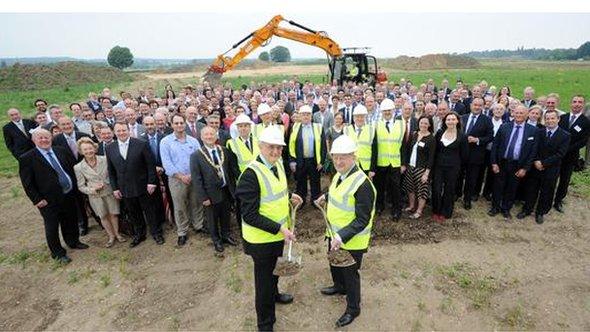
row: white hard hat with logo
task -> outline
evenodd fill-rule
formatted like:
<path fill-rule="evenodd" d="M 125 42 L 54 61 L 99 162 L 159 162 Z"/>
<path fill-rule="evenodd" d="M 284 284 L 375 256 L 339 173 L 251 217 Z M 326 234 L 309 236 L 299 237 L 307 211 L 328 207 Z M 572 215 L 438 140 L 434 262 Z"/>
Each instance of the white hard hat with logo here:
<path fill-rule="evenodd" d="M 244 114 L 241 114 L 237 116 L 234 122 L 236 125 L 236 126 L 240 124 L 248 124 L 252 125 L 253 123 L 248 116 Z"/>
<path fill-rule="evenodd" d="M 307 105 L 304 105 L 299 108 L 299 113 L 312 113 L 312 109 L 311 107 Z"/>
<path fill-rule="evenodd" d="M 263 103 L 258 106 L 257 111 L 258 115 L 262 115 L 271 112 L 271 108 L 268 104 L 264 103 Z"/>
<path fill-rule="evenodd" d="M 395 106 L 394 102 L 390 99 L 389 98 L 385 98 L 381 103 L 380 106 L 380 110 L 392 110 L 396 107 Z"/>
<path fill-rule="evenodd" d="M 279 128 L 275 126 L 269 126 L 263 130 L 258 139 L 261 142 L 268 143 L 268 144 L 285 146 L 284 138 L 283 134 Z"/>
<path fill-rule="evenodd" d="M 353 114 L 354 115 L 367 115 L 368 113 L 367 108 L 363 105 L 358 104 L 354 109 Z"/>
<path fill-rule="evenodd" d="M 357 146 L 355 142 L 347 135 L 342 135 L 337 138 L 334 141 L 331 148 L 330 153 L 333 154 L 348 154 L 353 153 L 357 151 Z"/>

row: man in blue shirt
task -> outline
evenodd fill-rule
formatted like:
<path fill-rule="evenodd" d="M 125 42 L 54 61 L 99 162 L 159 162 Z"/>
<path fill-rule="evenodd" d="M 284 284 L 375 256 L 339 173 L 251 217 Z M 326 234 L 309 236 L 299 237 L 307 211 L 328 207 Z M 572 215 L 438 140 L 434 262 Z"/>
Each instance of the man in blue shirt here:
<path fill-rule="evenodd" d="M 203 208 L 201 204 L 197 204 L 197 199 L 191 185 L 190 157 L 192 153 L 200 149 L 200 144 L 196 138 L 186 134 L 186 125 L 184 117 L 180 115 L 173 115 L 172 122 L 173 133 L 163 138 L 160 143 L 160 156 L 164 170 L 168 178 L 170 190 L 174 207 L 175 220 L 177 227 L 178 245 L 182 246 L 186 244 L 189 227 L 189 222 L 197 232 L 202 231 L 203 225 Z"/>

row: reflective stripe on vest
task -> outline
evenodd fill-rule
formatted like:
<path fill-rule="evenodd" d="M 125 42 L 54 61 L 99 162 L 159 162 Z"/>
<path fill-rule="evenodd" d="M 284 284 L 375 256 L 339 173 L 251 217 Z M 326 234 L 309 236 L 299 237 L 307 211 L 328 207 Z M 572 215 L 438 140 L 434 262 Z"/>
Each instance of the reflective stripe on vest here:
<path fill-rule="evenodd" d="M 227 148 L 230 149 L 236 155 L 240 172 L 243 172 L 251 161 L 253 161 L 259 154 L 259 149 L 257 139 L 253 137 L 250 139 L 250 143 L 252 146 L 252 152 L 250 151 L 242 139 L 238 137 L 227 141 Z"/>
<path fill-rule="evenodd" d="M 402 140 L 404 136 L 405 127 L 403 124 L 403 119 L 397 119 L 394 123 L 389 132 L 387 131 L 384 120 L 379 121 L 376 132 L 377 138 L 378 153 L 377 154 L 377 167 L 386 167 L 391 165 L 393 167 L 401 167 L 401 162 L 400 153 Z"/>
<path fill-rule="evenodd" d="M 321 161 L 321 138 L 322 128 L 321 124 L 315 123 L 311 123 L 314 135 L 314 153 L 316 162 L 318 165 Z M 301 123 L 295 123 L 291 134 L 289 138 L 289 153 L 293 158 L 297 158 L 296 153 L 297 153 L 296 148 L 296 142 L 297 136 L 301 127 Z"/>
<path fill-rule="evenodd" d="M 370 125 L 364 125 L 361 129 L 360 135 L 357 135 L 356 131 L 353 125 L 344 128 L 346 129 L 345 134 L 350 137 L 357 143 L 358 148 L 356 152 L 357 160 L 357 164 L 364 170 L 369 170 L 371 167 L 372 145 L 375 134 L 375 128 Z"/>
<path fill-rule="evenodd" d="M 341 182 L 339 186 L 336 186 L 340 174 L 336 174 L 333 179 L 328 194 L 327 217 L 333 231 L 337 232 L 346 227 L 356 219 L 356 215 L 355 206 L 356 200 L 354 196 L 360 186 L 366 181 L 370 184 L 374 194 L 376 195 L 376 191 L 373 185 L 363 171 L 359 169 L 355 173 L 350 175 Z M 347 242 L 342 244 L 342 248 L 349 250 L 358 250 L 367 249 L 369 242 L 375 210 L 375 202 L 373 202 L 369 223 L 362 231 L 356 234 Z M 328 232 L 325 233 L 329 236 Z"/>
<path fill-rule="evenodd" d="M 279 180 L 267 166 L 255 160 L 246 167 L 253 170 L 257 177 L 260 189 L 260 197 L 259 214 L 275 222 L 282 226 L 289 221 L 289 206 L 287 181 L 283 167 L 280 163 L 276 162 Z M 252 226 L 242 220 L 242 235 L 245 241 L 255 244 L 268 243 L 285 240 L 282 232 L 278 232 L 277 234 L 273 234 Z"/>

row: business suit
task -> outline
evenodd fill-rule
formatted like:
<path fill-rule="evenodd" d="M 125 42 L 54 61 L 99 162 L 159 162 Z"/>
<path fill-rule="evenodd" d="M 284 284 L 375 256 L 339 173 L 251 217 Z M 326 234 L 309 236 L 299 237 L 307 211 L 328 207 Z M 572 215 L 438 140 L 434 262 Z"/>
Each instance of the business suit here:
<path fill-rule="evenodd" d="M 30 130 L 37 127 L 37 124 L 33 121 L 26 119 L 22 119 L 22 124 L 24 128 L 25 132 L 22 131 L 15 123 L 11 121 L 3 126 L 3 132 L 5 143 L 8 149 L 17 160 L 25 153 L 30 150 L 35 146 L 31 139 Z"/>
<path fill-rule="evenodd" d="M 52 146 L 60 146 L 66 149 L 70 152 L 71 156 L 78 162 L 82 160 L 83 158 L 82 154 L 81 154 L 77 151 L 75 151 L 76 153 L 70 149 L 68 142 L 64 133 L 57 135 L 53 138 Z M 74 131 L 73 133 L 75 137 L 75 142 L 77 142 L 80 138 L 85 137 L 91 138 L 90 137 L 89 135 L 78 131 Z"/>
<path fill-rule="evenodd" d="M 570 133 L 570 141 L 567 152 L 563 158 L 563 162 L 560 171 L 559 182 L 556 191 L 554 205 L 558 206 L 560 210 L 563 201 L 567 194 L 570 181 L 575 165 L 580 157 L 579 150 L 585 146 L 590 136 L 590 121 L 581 111 L 574 122 L 570 127 L 570 114 L 563 114 L 560 118 L 559 127 Z"/>
<path fill-rule="evenodd" d="M 511 134 L 516 122 L 509 122 L 502 125 L 499 129 L 493 143 L 491 152 L 490 159 L 492 165 L 498 165 L 500 170 L 495 176 L 492 201 L 492 206 L 493 212 L 501 212 L 508 217 L 514 202 L 518 185 L 521 180 L 514 174 L 521 169 L 528 171 L 537 152 L 537 128 L 525 122 L 520 124 L 522 133 L 522 140 L 519 148 L 520 152 L 516 161 L 513 156 L 508 155 L 510 151 L 511 138 L 516 140 L 516 132 Z"/>
<path fill-rule="evenodd" d="M 234 170 L 230 166 L 230 160 L 228 150 L 224 147 L 218 145 L 214 147 L 215 151 L 215 157 L 208 149 L 205 145 L 193 153 L 190 158 L 190 164 L 192 184 L 196 194 L 197 204 L 201 204 L 209 199 L 210 205 L 205 207 L 205 215 L 212 240 L 216 247 L 230 238 L 230 210 L 231 202 L 235 192 L 235 180 L 238 175 L 234 174 Z M 215 165 L 219 165 L 223 175 L 220 177 L 217 169 L 211 163 Z"/>
<path fill-rule="evenodd" d="M 110 181 L 112 187 L 114 191 L 120 191 L 125 207 L 128 211 L 133 225 L 134 241 L 144 241 L 146 234 L 146 221 L 149 225 L 151 234 L 154 238 L 162 236 L 161 220 L 158 219 L 155 209 L 154 199 L 154 195 L 150 195 L 147 191 L 147 184 L 157 185 L 155 162 L 147 143 L 139 139 L 133 138 L 129 138 L 126 159 L 122 156 L 118 140 L 107 146 L 106 151 Z"/>
<path fill-rule="evenodd" d="M 345 124 L 349 124 L 350 125 L 354 124 L 354 116 L 353 118 L 354 105 L 351 104 L 350 106 L 346 106 L 339 109 L 338 112 L 340 112 L 342 114 L 344 121 Z"/>
<path fill-rule="evenodd" d="M 330 110 L 327 109 L 323 112 L 319 111 L 313 114 L 312 118 L 312 122 L 322 124 L 324 133 L 325 131 L 326 133 L 328 129 L 333 126 L 334 116 L 330 111 Z M 322 119 L 322 114 L 323 116 L 323 122 Z"/>
<path fill-rule="evenodd" d="M 194 122 L 189 124 L 188 120 L 186 123 L 185 129 L 185 133 L 197 139 L 198 139 L 201 144 L 201 136 L 200 132 L 203 127 L 207 126 L 201 122 L 197 121 Z M 170 133 L 174 132 L 173 131 L 170 127 Z"/>
<path fill-rule="evenodd" d="M 162 196 L 161 187 L 163 185 L 165 189 L 166 197 L 166 202 L 168 205 L 170 211 L 174 211 L 174 209 L 167 176 L 165 172 L 157 173 L 156 174 L 158 178 L 158 189 L 154 192 L 156 207 L 156 211 L 159 216 L 160 220 L 165 221 L 166 219 L 166 210 L 164 202 L 164 197 Z M 155 140 L 151 141 L 148 133 L 144 132 L 139 138 L 147 142 L 155 162 L 155 166 L 162 168 L 162 162 L 160 154 L 160 142 L 166 136 L 155 131 Z M 174 224 L 174 217 L 172 212 L 171 215 L 171 220 Z"/>
<path fill-rule="evenodd" d="M 97 155 L 103 156 L 105 155 L 106 147 L 109 144 L 113 142 L 113 139 L 112 141 L 107 143 L 107 142 L 102 141 L 98 143 Z"/>
<path fill-rule="evenodd" d="M 533 166 L 530 171 L 525 182 L 525 203 L 523 206 L 522 212 L 526 215 L 530 214 L 537 203 L 536 210 L 536 215 L 545 215 L 550 211 L 563 157 L 567 152 L 570 141 L 570 134 L 561 128 L 557 127 L 549 138 L 547 129 L 538 131 L 538 152 L 534 159 L 536 161 L 540 161 L 543 166 L 543 170 L 539 170 Z"/>
<path fill-rule="evenodd" d="M 463 189 L 463 196 L 465 207 L 470 209 L 471 205 L 471 200 L 479 195 L 477 188 L 481 188 L 481 184 L 478 184 L 478 180 L 482 171 L 485 167 L 486 145 L 493 140 L 493 125 L 490 118 L 482 114 L 476 115 L 476 119 L 473 124 L 473 113 L 462 116 L 461 120 L 462 124 L 461 126 L 466 137 L 471 136 L 480 140 L 476 143 L 468 143 L 468 152 L 467 161 L 464 166 L 465 178 Z"/>
<path fill-rule="evenodd" d="M 442 140 L 444 132 L 440 129 L 435 136 L 436 151 L 435 153 L 434 170 L 432 190 L 432 213 L 447 218 L 451 218 L 453 214 L 457 183 L 457 179 L 460 173 L 461 165 L 465 163 L 467 159 L 468 149 L 466 136 L 461 132 L 457 132 L 456 139 L 447 145 L 444 144 Z"/>
<path fill-rule="evenodd" d="M 60 258 L 66 256 L 66 251 L 61 245 L 58 228 L 61 228 L 62 235 L 68 247 L 75 247 L 80 243 L 76 215 L 75 193 L 77 184 L 73 168 L 75 161 L 67 151 L 61 147 L 52 147 L 53 155 L 69 179 L 71 188 L 64 194 L 64 188 L 60 183 L 58 173 L 37 148 L 32 149 L 22 155 L 19 164 L 19 172 L 24 191 L 34 205 L 43 200 L 47 200 L 47 205 L 39 210 L 44 220 L 46 240 L 53 258 Z"/>
<path fill-rule="evenodd" d="M 523 99 L 522 101 L 521 99 L 521 103 L 528 108 L 529 108 L 537 104 L 535 100 L 534 99 L 528 100 L 529 101 Z"/>
<path fill-rule="evenodd" d="M 464 104 L 460 101 L 458 101 L 454 103 L 451 101 L 449 101 L 449 110 L 453 111 L 459 114 L 459 115 L 463 115 L 468 113 L 467 109 Z"/>
<path fill-rule="evenodd" d="M 144 126 L 138 123 L 134 123 L 136 124 L 130 124 L 129 127 L 130 137 L 135 138 L 139 138 L 146 131 Z"/>

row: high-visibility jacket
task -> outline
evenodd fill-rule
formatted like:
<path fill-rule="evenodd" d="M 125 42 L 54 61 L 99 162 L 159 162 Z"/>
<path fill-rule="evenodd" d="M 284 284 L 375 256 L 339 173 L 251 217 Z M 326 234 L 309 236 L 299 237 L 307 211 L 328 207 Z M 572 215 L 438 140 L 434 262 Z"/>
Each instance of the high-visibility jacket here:
<path fill-rule="evenodd" d="M 243 172 L 251 161 L 255 160 L 260 153 L 258 144 L 258 140 L 251 134 L 250 143 L 253 151 L 250 151 L 243 140 L 239 137 L 234 138 L 227 141 L 226 146 L 236 155 L 237 159 L 238 165 L 240 172 Z"/>
<path fill-rule="evenodd" d="M 377 157 L 377 167 L 384 167 L 390 166 L 395 167 L 401 167 L 401 147 L 405 128 L 403 119 L 397 119 L 390 128 L 390 131 L 387 131 L 384 119 L 378 122 L 376 130 L 378 150 Z"/>
<path fill-rule="evenodd" d="M 253 127 L 252 135 L 257 138 L 258 138 L 261 133 L 267 126 L 266 127 L 263 123 L 259 123 L 254 126 Z M 279 128 L 283 134 L 284 135 L 285 133 L 285 129 L 283 125 L 273 123 L 272 126 L 275 126 Z"/>
<path fill-rule="evenodd" d="M 316 163 L 320 164 L 322 159 L 321 156 L 321 141 L 322 125 L 318 123 L 311 123 L 314 135 L 314 151 Z M 291 134 L 289 138 L 289 152 L 292 158 L 297 158 L 296 151 L 296 141 L 299 131 L 301 127 L 301 123 L 295 123 L 292 130 Z"/>
<path fill-rule="evenodd" d="M 336 233 L 348 225 L 356 219 L 355 205 L 356 201 L 354 196 L 359 187 L 366 181 L 370 184 L 375 196 L 376 190 L 372 183 L 364 173 L 363 171 L 359 169 L 345 179 L 337 187 L 337 183 L 340 176 L 338 173 L 334 176 L 328 193 L 327 214 L 328 221 L 331 227 L 331 231 Z M 355 235 L 349 240 L 341 245 L 342 249 L 353 250 L 362 250 L 368 248 L 375 211 L 375 204 L 373 204 L 368 225 L 360 232 Z M 326 234 L 330 236 L 327 229 Z"/>
<path fill-rule="evenodd" d="M 372 145 L 375 134 L 375 129 L 373 126 L 365 124 L 361 129 L 360 134 L 357 134 L 354 125 L 347 126 L 345 129 L 345 134 L 350 137 L 356 142 L 357 146 L 356 156 L 357 158 L 357 164 L 364 170 L 370 170 L 371 166 Z"/>
<path fill-rule="evenodd" d="M 278 179 L 268 167 L 257 160 L 253 160 L 247 167 L 255 172 L 257 177 L 260 189 L 260 197 L 259 214 L 275 222 L 280 225 L 285 225 L 289 220 L 289 203 L 287 181 L 283 167 L 280 163 L 276 163 L 277 170 L 279 175 Z M 284 240 L 284 236 L 282 232 L 278 232 L 277 234 L 273 234 L 252 226 L 242 220 L 242 235 L 245 241 L 255 244 L 270 243 Z"/>

